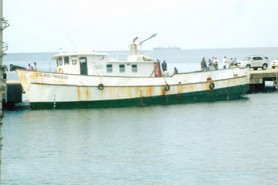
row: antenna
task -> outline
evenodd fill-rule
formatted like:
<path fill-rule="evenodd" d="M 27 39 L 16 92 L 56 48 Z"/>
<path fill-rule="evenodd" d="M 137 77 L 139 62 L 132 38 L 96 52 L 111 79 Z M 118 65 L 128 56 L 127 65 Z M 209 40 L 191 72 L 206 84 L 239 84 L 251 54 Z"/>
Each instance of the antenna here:
<path fill-rule="evenodd" d="M 70 34 L 66 34 L 68 42 L 69 42 L 72 52 L 73 51 L 77 49 L 76 45 L 72 42 L 72 40 L 69 35 Z"/>

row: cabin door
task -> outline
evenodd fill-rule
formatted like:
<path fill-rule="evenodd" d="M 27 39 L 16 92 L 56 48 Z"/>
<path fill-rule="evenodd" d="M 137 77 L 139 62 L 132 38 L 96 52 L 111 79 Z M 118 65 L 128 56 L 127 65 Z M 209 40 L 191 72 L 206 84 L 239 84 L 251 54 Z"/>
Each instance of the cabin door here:
<path fill-rule="evenodd" d="M 80 68 L 80 74 L 83 75 L 87 75 L 88 73 L 87 62 L 87 58 L 85 57 L 81 57 L 79 58 Z"/>

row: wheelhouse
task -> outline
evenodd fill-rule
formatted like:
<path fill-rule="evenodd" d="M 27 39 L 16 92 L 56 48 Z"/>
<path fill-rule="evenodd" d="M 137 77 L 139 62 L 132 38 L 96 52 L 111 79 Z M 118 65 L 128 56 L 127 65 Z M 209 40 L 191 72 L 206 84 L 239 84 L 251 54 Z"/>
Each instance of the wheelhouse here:
<path fill-rule="evenodd" d="M 94 52 L 92 53 L 61 53 L 54 56 L 53 58 L 56 62 L 57 67 L 56 68 L 57 73 L 73 74 L 80 75 L 87 75 L 110 76 L 142 76 L 144 77 L 157 76 L 157 70 L 161 71 L 160 70 L 159 63 L 147 57 L 147 61 L 145 56 L 135 55 L 131 56 L 125 61 L 117 60 L 110 57 L 107 53 L 102 53 Z"/>

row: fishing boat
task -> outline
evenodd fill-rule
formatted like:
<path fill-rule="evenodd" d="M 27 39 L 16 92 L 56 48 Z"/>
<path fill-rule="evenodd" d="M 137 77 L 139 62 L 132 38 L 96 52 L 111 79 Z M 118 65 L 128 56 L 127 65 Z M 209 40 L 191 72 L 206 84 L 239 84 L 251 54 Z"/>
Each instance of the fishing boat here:
<path fill-rule="evenodd" d="M 126 60 L 116 60 L 111 58 L 109 54 L 98 52 L 75 52 L 59 53 L 52 57 L 56 62 L 56 72 L 35 71 L 17 68 L 16 72 L 24 91 L 27 95 L 32 109 L 51 109 L 74 108 L 96 108 L 119 107 L 159 105 L 163 105 L 187 103 L 236 99 L 241 97 L 249 90 L 249 76 L 248 69 L 241 69 L 237 68 L 208 71 L 200 71 L 171 74 L 166 71 L 162 72 L 160 62 L 157 60 L 143 54 L 140 50 L 143 41 L 137 42 L 137 36 L 130 46 L 130 53 Z"/>

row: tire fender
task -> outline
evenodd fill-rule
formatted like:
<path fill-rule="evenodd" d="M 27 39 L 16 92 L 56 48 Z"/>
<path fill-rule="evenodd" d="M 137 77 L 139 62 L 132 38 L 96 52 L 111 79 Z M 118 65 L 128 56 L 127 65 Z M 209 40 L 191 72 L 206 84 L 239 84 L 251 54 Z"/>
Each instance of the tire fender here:
<path fill-rule="evenodd" d="M 103 90 L 104 89 L 104 85 L 101 83 L 99 84 L 97 85 L 99 86 L 97 86 L 99 90 Z"/>
<path fill-rule="evenodd" d="M 215 86 L 214 82 L 210 82 L 209 85 L 209 87 L 211 90 L 215 88 Z"/>
<path fill-rule="evenodd" d="M 167 84 L 165 84 L 164 89 L 165 91 L 169 91 L 170 90 L 170 86 Z"/>

